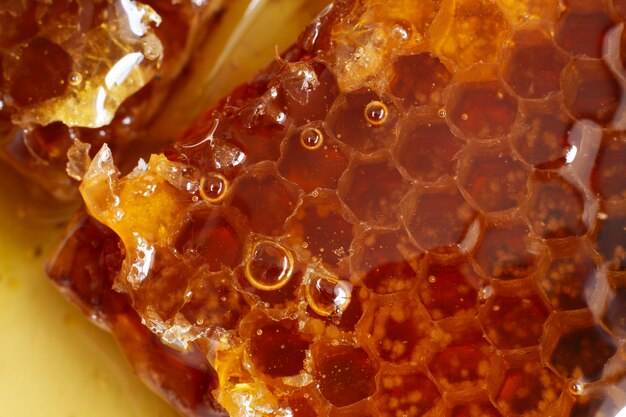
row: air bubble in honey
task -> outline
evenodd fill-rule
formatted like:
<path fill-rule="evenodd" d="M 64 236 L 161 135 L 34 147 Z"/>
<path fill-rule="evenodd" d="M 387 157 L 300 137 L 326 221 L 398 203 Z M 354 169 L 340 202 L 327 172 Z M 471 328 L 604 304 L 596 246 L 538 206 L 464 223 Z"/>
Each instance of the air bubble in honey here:
<path fill-rule="evenodd" d="M 219 174 L 214 173 L 206 176 L 201 179 L 199 192 L 201 197 L 206 201 L 213 203 L 218 203 L 225 197 L 228 186 L 228 182 L 226 178 Z"/>
<path fill-rule="evenodd" d="M 68 83 L 73 86 L 77 86 L 81 84 L 82 80 L 82 76 L 80 73 L 76 72 L 71 72 L 68 78 Z"/>
<path fill-rule="evenodd" d="M 388 108 L 384 103 L 380 101 L 374 100 L 367 104 L 364 111 L 365 117 L 368 123 L 374 126 L 378 126 L 383 124 L 386 120 L 388 116 Z"/>
<path fill-rule="evenodd" d="M 321 131 L 312 127 L 310 127 L 303 130 L 300 135 L 300 141 L 303 147 L 309 150 L 315 150 L 321 147 L 324 141 L 323 135 Z"/>
<path fill-rule="evenodd" d="M 246 263 L 245 268 L 245 275 L 247 279 L 255 288 L 266 291 L 271 291 L 279 289 L 285 286 L 289 281 L 293 274 L 294 261 L 291 252 L 278 243 L 270 241 L 260 241 L 254 245 L 251 252 L 251 256 Z"/>
<path fill-rule="evenodd" d="M 318 314 L 325 317 L 340 317 L 345 312 L 349 305 L 351 300 L 352 285 L 348 281 L 340 280 L 330 275 L 318 274 L 311 274 L 305 287 L 306 291 L 306 297 L 308 304 L 313 311 Z"/>

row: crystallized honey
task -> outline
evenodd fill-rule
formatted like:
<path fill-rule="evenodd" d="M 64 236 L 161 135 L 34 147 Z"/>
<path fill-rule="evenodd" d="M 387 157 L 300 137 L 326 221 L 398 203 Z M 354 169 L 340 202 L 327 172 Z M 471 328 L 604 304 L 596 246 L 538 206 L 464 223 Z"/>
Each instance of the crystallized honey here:
<path fill-rule="evenodd" d="M 87 208 L 77 216 L 48 268 L 51 276 L 70 298 L 115 334 L 138 373 L 186 415 L 434 417 L 521 416 L 617 417 L 626 406 L 626 142 L 622 96 L 625 75 L 622 43 L 626 4 L 618 0 L 570 1 L 447 0 L 345 1 L 330 6 L 304 30 L 297 43 L 258 74 L 196 120 L 176 143 L 122 177 L 108 146 L 103 146 L 83 174 L 80 190 Z"/>

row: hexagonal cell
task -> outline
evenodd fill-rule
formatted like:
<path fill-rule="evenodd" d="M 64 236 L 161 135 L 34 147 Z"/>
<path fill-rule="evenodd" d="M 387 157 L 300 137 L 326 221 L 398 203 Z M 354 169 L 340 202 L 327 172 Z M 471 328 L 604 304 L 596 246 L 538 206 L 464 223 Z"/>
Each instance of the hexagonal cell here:
<path fill-rule="evenodd" d="M 553 251 L 546 272 L 538 277 L 539 283 L 554 308 L 560 310 L 573 310 L 587 307 L 600 270 L 595 260 L 596 256 L 584 241 L 574 240 L 563 250 Z"/>
<path fill-rule="evenodd" d="M 395 364 L 418 363 L 424 355 L 428 344 L 432 326 L 429 320 L 420 311 L 416 301 L 405 298 L 398 300 L 378 301 L 370 305 L 370 310 L 364 323 L 364 327 L 367 332 L 367 337 L 371 342 L 382 360 Z"/>
<path fill-rule="evenodd" d="M 464 0 L 455 2 L 454 17 L 451 25 L 444 38 L 440 48 L 441 53 L 456 63 L 459 67 L 464 68 L 478 62 L 496 62 L 498 49 L 509 29 L 509 24 L 498 6 L 491 0 Z M 482 40 L 477 43 L 477 39 Z"/>
<path fill-rule="evenodd" d="M 537 172 L 530 180 L 530 195 L 528 206 L 524 209 L 530 221 L 531 226 L 534 232 L 544 238 L 562 238 L 572 236 L 580 236 L 586 233 L 589 226 L 585 211 L 585 196 L 574 184 L 555 172 Z"/>
<path fill-rule="evenodd" d="M 376 375 L 379 368 L 363 349 L 347 345 L 316 345 L 313 349 L 314 378 L 323 397 L 334 406 L 339 407 L 349 406 L 374 394 L 376 390 Z"/>
<path fill-rule="evenodd" d="M 572 127 L 572 121 L 561 108 L 559 100 L 550 100 L 546 102 L 523 102 L 520 111 L 524 120 L 522 133 L 514 137 L 512 141 L 514 147 L 526 162 L 540 169 L 552 169 L 562 167 L 566 162 L 566 157 L 572 148 L 568 140 L 569 134 Z"/>
<path fill-rule="evenodd" d="M 341 175 L 349 164 L 346 156 L 341 149 L 329 135 L 322 126 L 314 124 L 305 126 L 286 138 L 283 145 L 283 156 L 279 159 L 278 170 L 287 179 L 297 184 L 307 193 L 319 188 L 335 189 Z M 312 140 L 319 142 L 311 146 L 306 143 Z"/>
<path fill-rule="evenodd" d="M 621 287 L 616 289 L 610 300 L 603 318 L 603 321 L 613 334 L 624 339 L 626 336 L 626 288 Z"/>
<path fill-rule="evenodd" d="M 285 221 L 294 211 L 298 198 L 298 193 L 296 189 L 277 174 L 275 165 L 270 163 L 264 163 L 257 165 L 244 176 L 240 177 L 233 183 L 229 198 L 229 206 L 237 209 L 242 216 L 246 219 L 251 230 L 266 235 L 277 235 L 282 234 Z"/>
<path fill-rule="evenodd" d="M 511 349 L 524 348 L 538 345 L 543 331 L 543 325 L 548 316 L 549 312 L 539 296 L 528 283 L 524 282 L 512 290 L 505 291 L 495 290 L 495 295 L 488 299 L 487 303 L 481 308 L 480 319 L 485 331 L 485 335 L 498 349 Z"/>
<path fill-rule="evenodd" d="M 332 111 L 327 120 L 329 128 L 338 140 L 363 153 L 370 153 L 384 147 L 388 146 L 395 141 L 395 127 L 399 112 L 390 100 L 380 97 L 368 89 L 363 89 L 356 92 L 345 94 L 337 107 Z M 380 107 L 375 120 L 366 114 L 366 108 L 372 103 L 379 103 Z"/>
<path fill-rule="evenodd" d="M 597 380 L 601 378 L 606 362 L 617 352 L 616 341 L 599 327 L 595 326 L 573 329 L 565 332 L 560 335 L 558 342 L 550 357 L 550 361 L 563 377 L 581 379 L 586 382 Z"/>
<path fill-rule="evenodd" d="M 601 60 L 596 60 L 575 58 L 564 70 L 561 79 L 561 86 L 564 104 L 577 119 L 590 119 L 601 124 L 608 124 L 613 118 L 621 99 L 621 92 L 619 84 L 605 63 Z"/>
<path fill-rule="evenodd" d="M 417 281 L 417 276 L 423 257 L 422 252 L 413 246 L 403 229 L 402 229 L 397 231 L 381 231 L 371 230 L 363 234 L 360 240 L 360 245 L 355 249 L 354 262 L 354 267 L 364 285 L 376 293 L 381 294 L 390 294 L 406 290 L 413 287 Z"/>
<path fill-rule="evenodd" d="M 527 194 L 527 181 L 529 173 L 525 165 L 511 155 L 507 147 L 483 146 L 476 144 L 475 146 L 465 147 L 459 162 L 460 171 L 459 180 L 462 186 L 472 198 L 479 208 L 487 212 L 495 212 L 502 211 L 516 207 L 524 200 Z"/>
<path fill-rule="evenodd" d="M 452 87 L 448 103 L 448 114 L 451 121 L 468 139 L 477 139 L 481 140 L 498 138 L 508 135 L 511 131 L 517 116 L 517 110 L 518 104 L 516 99 L 507 93 L 504 87 L 499 81 L 493 80 L 460 83 Z"/>
<path fill-rule="evenodd" d="M 313 393 L 306 389 L 299 390 L 300 391 L 290 395 L 290 398 L 287 400 L 292 417 L 317 417 L 324 414 L 318 405 L 320 401 Z"/>
<path fill-rule="evenodd" d="M 502 415 L 491 403 L 487 398 L 482 400 L 477 400 L 464 404 L 456 404 L 449 412 L 448 417 L 501 417 Z"/>
<path fill-rule="evenodd" d="M 243 243 L 243 233 L 236 224 L 222 209 L 202 202 L 198 204 L 190 213 L 185 216 L 177 234 L 172 239 L 174 249 L 187 260 L 204 264 L 212 271 L 219 271 L 223 268 L 235 268 L 240 262 L 242 257 Z"/>
<path fill-rule="evenodd" d="M 623 213 L 623 210 L 613 213 L 612 211 L 606 210 L 609 213 L 603 213 L 604 216 L 598 222 L 598 229 L 596 241 L 597 250 L 602 256 L 607 265 L 608 269 L 615 271 L 626 271 L 626 214 Z"/>
<path fill-rule="evenodd" d="M 490 359 L 493 349 L 489 343 L 484 339 L 482 330 L 478 327 L 473 325 L 469 325 L 465 328 L 459 329 L 453 329 L 450 333 L 446 334 L 445 345 L 438 348 L 428 365 L 429 369 L 437 382 L 447 390 L 470 390 L 474 388 L 482 388 L 486 383 L 488 372 L 491 366 Z"/>
<path fill-rule="evenodd" d="M 585 55 L 590 57 L 599 58 L 602 56 L 602 50 L 604 38 L 607 31 L 615 24 L 609 15 L 599 11 L 594 13 L 574 10 L 568 10 L 563 13 L 558 22 L 555 38 L 556 42 L 566 51 L 573 55 Z"/>
<path fill-rule="evenodd" d="M 526 224 L 518 222 L 510 223 L 489 223 L 484 230 L 482 239 L 478 244 L 474 257 L 484 274 L 495 279 L 508 280 L 524 278 L 530 275 L 536 271 L 541 249 L 539 242 L 532 241 L 529 235 L 530 231 Z"/>
<path fill-rule="evenodd" d="M 301 256 L 305 262 L 309 260 L 314 256 L 322 260 L 327 266 L 334 267 L 339 266 L 340 261 L 346 258 L 349 254 L 354 233 L 354 226 L 343 217 L 341 203 L 334 192 L 327 190 L 320 190 L 319 192 L 306 196 L 295 214 L 288 222 L 285 227 L 288 232 L 288 239 L 290 243 L 302 247 Z"/>
<path fill-rule="evenodd" d="M 375 161 L 358 161 L 350 167 L 349 171 L 338 192 L 340 197 L 359 219 L 371 226 L 388 226 L 397 224 L 399 211 L 399 204 L 409 187 L 409 183 L 402 177 L 394 166 L 388 160 L 377 160 Z"/>
<path fill-rule="evenodd" d="M 418 292 L 419 296 L 430 315 L 432 319 L 437 320 L 458 315 L 475 315 L 478 289 L 482 279 L 474 272 L 470 263 L 466 258 L 459 257 L 452 260 L 442 261 L 427 256 L 425 272 L 419 279 Z"/>
<path fill-rule="evenodd" d="M 626 164 L 623 163 L 626 161 L 626 134 L 622 131 L 608 132 L 603 137 L 596 160 L 592 177 L 592 182 L 594 191 L 605 200 L 619 200 L 626 199 Z"/>
<path fill-rule="evenodd" d="M 383 371 L 380 378 L 380 389 L 374 397 L 375 403 L 380 414 L 385 417 L 399 416 L 416 417 L 429 415 L 428 413 L 436 407 L 441 400 L 441 396 L 435 384 L 424 374 L 418 369 L 411 368 L 395 369 L 390 368 Z"/>
<path fill-rule="evenodd" d="M 541 30 L 535 29 L 531 30 L 522 30 L 514 34 L 508 47 L 503 51 L 503 59 L 500 64 L 500 71 L 505 82 L 521 97 L 534 99 L 543 98 L 558 91 L 560 87 L 560 74 L 568 61 L 568 57 L 554 45 L 550 37 Z"/>
<path fill-rule="evenodd" d="M 428 251 L 447 252 L 462 242 L 475 219 L 476 213 L 465 200 L 454 183 L 446 183 L 431 187 L 415 187 L 402 202 L 402 218 L 410 234 L 421 247 Z"/>
<path fill-rule="evenodd" d="M 443 90 L 450 81 L 451 75 L 447 68 L 441 62 L 437 57 L 430 53 L 426 52 L 420 54 L 399 56 L 393 66 L 394 74 L 390 82 L 389 91 L 394 95 L 405 100 L 408 104 L 419 105 L 436 104 L 441 103 Z"/>
<path fill-rule="evenodd" d="M 396 158 L 400 165 L 412 177 L 421 182 L 434 182 L 445 176 L 453 175 L 456 164 L 455 157 L 462 147 L 462 141 L 455 137 L 446 123 L 439 116 L 428 113 L 411 113 L 402 121 L 399 137 L 399 142 L 396 152 Z"/>
<path fill-rule="evenodd" d="M 551 415 L 558 405 L 557 401 L 563 388 L 563 381 L 547 367 L 543 367 L 540 360 L 536 354 L 531 354 L 524 358 L 518 358 L 517 362 L 506 371 L 498 392 L 495 398 L 495 402 L 505 415 L 516 416 L 544 416 Z"/>

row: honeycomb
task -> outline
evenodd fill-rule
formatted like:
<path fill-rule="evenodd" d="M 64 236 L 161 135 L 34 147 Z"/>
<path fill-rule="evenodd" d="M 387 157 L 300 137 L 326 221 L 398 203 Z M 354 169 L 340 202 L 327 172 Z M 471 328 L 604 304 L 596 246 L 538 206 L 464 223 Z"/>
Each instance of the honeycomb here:
<path fill-rule="evenodd" d="M 199 40 L 205 36 L 203 27 L 222 3 L 217 0 L 206 2 L 158 0 L 149 0 L 141 3 L 128 0 L 62 0 L 51 2 L 27 1 L 4 1 L 0 6 L 0 157 L 40 185 L 42 190 L 61 200 L 76 199 L 75 185 L 66 174 L 67 153 L 71 148 L 77 161 L 90 149 L 86 145 L 71 147 L 75 143 L 92 145 L 91 157 L 105 143 L 110 144 L 120 156 L 129 143 L 142 139 L 148 123 L 155 115 L 167 96 L 173 82 L 180 74 Z M 79 177 L 83 167 L 71 166 L 68 170 L 73 177 Z"/>
<path fill-rule="evenodd" d="M 256 76 L 197 119 L 178 142 L 124 176 L 116 168 L 110 148 L 104 145 L 91 162 L 80 187 L 87 211 L 78 214 L 48 268 L 53 280 L 96 321 L 113 331 L 139 374 L 188 416 L 397 417 L 621 417 L 626 407 L 626 129 L 621 98 L 625 81 L 624 0 L 454 0 L 342 0 L 329 7 L 306 28 L 296 43 Z"/>

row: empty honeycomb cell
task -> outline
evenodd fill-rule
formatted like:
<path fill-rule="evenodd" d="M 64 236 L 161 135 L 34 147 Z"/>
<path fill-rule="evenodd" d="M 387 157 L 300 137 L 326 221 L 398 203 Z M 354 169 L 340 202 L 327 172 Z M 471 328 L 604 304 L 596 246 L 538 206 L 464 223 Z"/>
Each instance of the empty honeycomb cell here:
<path fill-rule="evenodd" d="M 495 399 L 496 405 L 508 416 L 519 416 L 523 417 L 552 415 L 558 406 L 558 402 L 563 386 L 563 380 L 546 367 L 542 366 L 535 354 L 533 353 L 521 358 L 506 371 Z"/>
<path fill-rule="evenodd" d="M 503 415 L 487 400 L 479 401 L 475 401 L 467 404 L 463 404 L 455 405 L 449 412 L 448 417 L 500 417 Z"/>
<path fill-rule="evenodd" d="M 528 283 L 524 282 L 515 288 L 506 291 L 497 289 L 480 311 L 480 319 L 485 331 L 486 336 L 498 349 L 513 349 L 524 348 L 538 345 L 543 331 L 543 325 L 547 318 L 549 313 L 541 298 Z"/>
<path fill-rule="evenodd" d="M 402 213 L 404 222 L 410 234 L 421 247 L 427 251 L 446 252 L 462 242 L 477 214 L 466 201 L 453 183 L 445 183 L 440 185 L 431 187 L 416 187 L 406 197 L 403 201 Z"/>
<path fill-rule="evenodd" d="M 585 211 L 586 197 L 571 181 L 555 172 L 537 172 L 530 180 L 530 196 L 526 210 L 532 228 L 535 233 L 544 238 L 562 238 L 570 236 L 580 236 L 585 234 L 589 227 L 589 220 Z"/>
<path fill-rule="evenodd" d="M 364 349 L 348 345 L 340 345 L 336 346 L 330 345 L 318 345 L 313 348 L 314 366 L 314 374 L 315 381 L 323 397 L 331 404 L 337 407 L 348 406 L 373 395 L 376 390 L 376 377 L 379 367 Z"/>
<path fill-rule="evenodd" d="M 566 157 L 573 147 L 568 140 L 569 134 L 573 122 L 561 108 L 560 101 L 556 100 L 551 100 L 540 102 L 522 102 L 521 107 L 523 122 L 521 132 L 515 134 L 512 140 L 513 145 L 522 158 L 529 164 L 539 169 L 551 169 L 563 166 L 566 162 Z"/>
<path fill-rule="evenodd" d="M 615 354 L 617 349 L 614 341 L 609 334 L 597 326 L 583 328 L 570 330 L 561 333 L 557 344 L 550 357 L 550 362 L 553 364 L 560 374 L 567 378 L 571 378 L 580 379 L 586 382 L 594 381 L 601 377 L 605 366 L 608 360 Z"/>
<path fill-rule="evenodd" d="M 410 241 L 404 230 L 392 231 L 383 231 L 371 230 L 361 235 L 360 244 L 355 251 L 354 259 L 356 260 L 354 267 L 358 273 L 363 284 L 377 294 L 389 294 L 403 291 L 412 288 L 417 281 L 417 274 L 422 262 L 423 254 Z"/>
<path fill-rule="evenodd" d="M 494 80 L 488 81 L 466 82 L 453 85 L 447 103 L 447 114 L 450 120 L 463 134 L 468 139 L 475 139 L 482 140 L 498 138 L 508 135 L 512 131 L 517 115 L 518 104 L 516 99 L 507 93 L 504 87 L 499 81 Z"/>
<path fill-rule="evenodd" d="M 496 62 L 499 46 L 509 30 L 509 25 L 499 6 L 493 0 L 481 0 L 477 1 L 463 0 L 454 3 L 453 16 L 443 39 L 437 39 L 442 43 L 439 47 L 442 54 L 454 62 L 461 68 L 465 68 L 477 62 Z"/>
<path fill-rule="evenodd" d="M 562 73 L 561 84 L 564 103 L 576 119 L 590 119 L 601 124 L 608 124 L 613 118 L 621 99 L 621 92 L 619 84 L 605 63 L 601 60 L 574 58 Z"/>
<path fill-rule="evenodd" d="M 529 236 L 530 232 L 528 226 L 524 223 L 518 221 L 509 223 L 488 223 L 484 229 L 482 239 L 478 244 L 474 257 L 477 263 L 485 275 L 492 278 L 503 280 L 521 279 L 529 276 L 537 270 L 539 258 L 542 249 L 539 243 L 532 240 Z"/>
<path fill-rule="evenodd" d="M 459 182 L 480 209 L 488 213 L 502 211 L 516 207 L 526 198 L 529 173 L 525 165 L 511 155 L 508 147 L 475 144 L 475 146 L 466 147 L 459 159 Z"/>
<path fill-rule="evenodd" d="M 29 42 L 22 52 L 19 58 L 19 63 L 11 80 L 10 94 L 16 105 L 21 106 L 36 104 L 61 95 L 66 91 L 68 85 L 67 81 L 73 66 L 73 60 L 67 52 L 57 44 L 45 38 L 37 37 Z"/>
<path fill-rule="evenodd" d="M 390 100 L 380 97 L 367 88 L 343 95 L 337 106 L 329 115 L 327 121 L 329 128 L 338 140 L 363 153 L 370 153 L 394 143 L 396 139 L 396 123 L 398 116 L 398 110 Z M 366 112 L 367 105 L 373 102 L 384 103 L 386 116 L 383 121 L 377 121 L 374 125 L 369 121 Z"/>
<path fill-rule="evenodd" d="M 474 271 L 468 259 L 461 257 L 443 262 L 431 257 L 427 257 L 425 269 L 418 282 L 418 292 L 421 300 L 433 320 L 437 320 L 458 315 L 476 315 L 477 292 L 482 280 Z"/>
<path fill-rule="evenodd" d="M 237 168 L 242 165 L 247 165 L 266 160 L 276 161 L 280 155 L 280 146 L 285 134 L 285 128 L 274 120 L 265 120 L 257 117 L 247 123 L 241 120 L 236 121 L 219 119 L 219 123 L 212 134 L 208 132 L 200 137 L 201 142 L 207 137 L 217 137 L 228 140 L 228 146 L 216 147 L 210 151 L 204 150 L 201 146 L 198 150 L 205 159 L 207 154 L 212 156 L 212 164 L 215 168 L 224 170 L 226 175 L 230 174 L 227 165 L 231 165 L 230 171 L 237 172 Z M 249 109 L 243 108 L 239 113 L 245 113 Z M 190 150 L 184 150 L 185 155 Z"/>
<path fill-rule="evenodd" d="M 367 332 L 367 339 L 371 340 L 378 355 L 383 360 L 394 364 L 419 363 L 427 350 L 432 329 L 431 323 L 418 307 L 418 303 L 405 297 L 394 300 L 379 300 L 370 305 L 370 313 L 363 325 Z"/>
<path fill-rule="evenodd" d="M 608 306 L 603 318 L 603 321 L 613 334 L 624 339 L 626 336 L 626 314 L 623 313 L 626 311 L 626 288 L 617 288 Z"/>
<path fill-rule="evenodd" d="M 430 113 L 409 113 L 404 119 L 401 124 L 399 136 L 399 141 L 396 152 L 396 158 L 401 168 L 405 170 L 410 177 L 422 182 L 434 182 L 445 176 L 451 176 L 454 172 L 456 165 L 456 156 L 463 144 L 450 130 L 447 124 L 437 115 Z"/>
<path fill-rule="evenodd" d="M 602 56 L 604 38 L 607 31 L 615 24 L 609 15 L 603 12 L 587 13 L 581 12 L 574 10 L 568 10 L 563 13 L 559 19 L 555 36 L 556 42 L 566 51 L 574 55 L 583 55 L 591 57 L 598 58 Z"/>
<path fill-rule="evenodd" d="M 437 382 L 447 390 L 463 390 L 482 389 L 486 384 L 488 374 L 491 364 L 492 347 L 485 339 L 480 328 L 472 325 L 468 325 L 461 329 L 455 329 L 451 332 L 446 334 L 445 342 L 435 353 L 428 365 L 429 369 Z"/>
<path fill-rule="evenodd" d="M 336 142 L 331 138 L 321 126 L 313 125 L 308 125 L 285 139 L 283 155 L 279 161 L 279 172 L 287 179 L 297 184 L 306 192 L 311 192 L 317 188 L 324 188 L 335 189 L 340 177 L 348 165 L 348 159 Z M 311 133 L 315 135 L 316 141 L 321 142 L 313 147 L 303 145 L 303 134 L 309 141 Z"/>
<path fill-rule="evenodd" d="M 599 220 L 596 245 L 605 262 L 608 269 L 616 271 L 626 271 L 626 215 L 619 213 L 608 212 L 605 218 Z"/>
<path fill-rule="evenodd" d="M 339 196 L 361 221 L 365 222 L 369 225 L 386 226 L 397 225 L 399 212 L 399 204 L 409 188 L 409 183 L 400 174 L 390 161 L 384 159 L 369 161 L 365 160 L 357 162 L 351 165 L 339 189 Z"/>
<path fill-rule="evenodd" d="M 442 101 L 442 95 L 443 89 L 447 86 L 451 79 L 451 75 L 447 68 L 437 57 L 432 54 L 427 52 L 423 52 L 415 55 L 407 55 L 398 57 L 393 66 L 394 74 L 389 86 L 389 91 L 394 95 L 404 100 L 408 104 L 419 105 L 439 105 Z"/>
<path fill-rule="evenodd" d="M 266 317 L 255 321 L 255 330 L 250 337 L 248 352 L 251 361 L 257 370 L 273 378 L 297 375 L 303 370 L 306 354 L 310 344 L 298 330 L 298 322 L 294 320 L 287 320 L 274 321 Z"/>
<path fill-rule="evenodd" d="M 335 193 L 325 190 L 320 191 L 304 198 L 302 203 L 295 214 L 285 226 L 290 236 L 289 240 L 302 248 L 309 258 L 314 257 L 321 259 L 327 266 L 337 267 L 342 259 L 349 254 L 354 233 L 354 226 L 343 217 L 341 204 Z"/>
<path fill-rule="evenodd" d="M 568 61 L 568 56 L 558 49 L 547 34 L 540 30 L 523 30 L 514 34 L 510 41 L 510 45 L 503 53 L 503 58 L 500 62 L 500 71 L 505 82 L 521 97 L 533 99 L 546 97 L 551 94 L 558 92 L 560 88 L 560 74 Z"/>
<path fill-rule="evenodd" d="M 626 199 L 626 165 L 622 162 L 626 160 L 626 136 L 623 131 L 609 133 L 604 135 L 602 145 L 599 149 L 592 178 L 593 190 L 605 200 L 621 200 Z"/>
<path fill-rule="evenodd" d="M 321 412 L 316 409 L 312 403 L 314 403 L 312 396 L 309 392 L 305 391 L 303 392 L 294 394 L 288 401 L 288 404 L 292 414 L 292 417 L 317 417 L 322 414 Z"/>
<path fill-rule="evenodd" d="M 564 248 L 556 247 L 551 248 L 551 257 L 546 271 L 538 275 L 539 283 L 554 308 L 560 310 L 573 310 L 587 307 L 594 287 L 597 283 L 600 268 L 595 260 L 596 256 L 584 241 L 576 240 Z"/>
<path fill-rule="evenodd" d="M 417 368 L 409 367 L 403 368 L 391 368 L 385 369 L 381 374 L 379 392 L 373 397 L 381 417 L 390 417 L 403 416 L 410 417 L 433 416 L 441 400 L 441 395 L 436 386 L 428 377 Z"/>
<path fill-rule="evenodd" d="M 281 235 L 284 222 L 295 210 L 298 197 L 297 191 L 288 183 L 275 173 L 275 166 L 271 164 L 263 164 L 253 171 L 249 172 L 247 176 L 242 176 L 233 184 L 230 192 L 229 203 L 231 207 L 236 208 L 247 221 L 251 230 L 268 235 Z"/>
<path fill-rule="evenodd" d="M 185 258 L 193 262 L 202 262 L 210 271 L 220 271 L 223 267 L 232 268 L 238 265 L 242 258 L 243 242 L 242 234 L 234 222 L 230 220 L 220 208 L 216 208 L 200 202 L 195 209 L 185 216 L 179 230 L 173 239 L 173 247 Z"/>
<path fill-rule="evenodd" d="M 240 293 L 231 286 L 232 276 L 228 273 L 223 271 L 217 272 L 211 272 L 203 268 L 190 277 L 185 302 L 180 312 L 191 324 L 204 329 L 217 330 L 234 330 L 249 311 L 249 307 Z"/>

